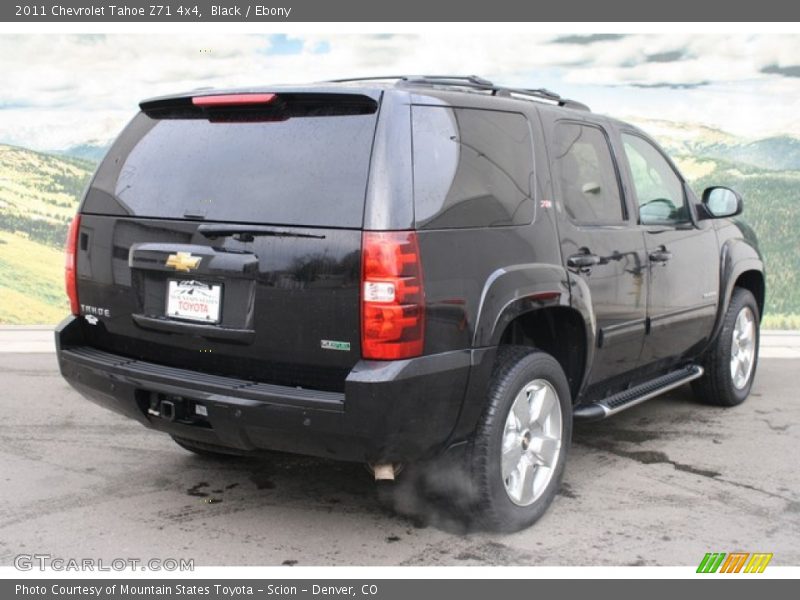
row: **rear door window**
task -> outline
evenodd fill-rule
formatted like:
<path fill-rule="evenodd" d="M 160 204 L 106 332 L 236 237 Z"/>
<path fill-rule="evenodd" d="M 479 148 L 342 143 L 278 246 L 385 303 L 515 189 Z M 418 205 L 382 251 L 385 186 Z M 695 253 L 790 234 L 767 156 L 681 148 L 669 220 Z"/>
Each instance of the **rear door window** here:
<path fill-rule="evenodd" d="M 155 119 L 141 112 L 112 149 L 101 167 L 96 180 L 99 190 L 90 190 L 84 210 L 88 212 L 126 214 L 131 216 L 332 227 L 357 228 L 362 225 L 367 181 L 377 114 L 357 114 L 293 117 L 283 120 L 255 122 L 217 121 L 200 118 L 175 118 Z"/>
<path fill-rule="evenodd" d="M 529 224 L 533 220 L 534 204 L 531 192 L 533 169 L 533 147 L 530 128 L 526 117 L 518 113 L 434 106 L 412 106 L 414 194 L 416 227 L 429 229 L 440 228 L 485 227 Z"/>
<path fill-rule="evenodd" d="M 565 212 L 574 223 L 581 224 L 619 224 L 625 219 L 617 172 L 606 136 L 599 127 L 569 122 L 560 122 L 556 129 L 556 142 L 554 150 L 554 164 L 556 176 Z"/>

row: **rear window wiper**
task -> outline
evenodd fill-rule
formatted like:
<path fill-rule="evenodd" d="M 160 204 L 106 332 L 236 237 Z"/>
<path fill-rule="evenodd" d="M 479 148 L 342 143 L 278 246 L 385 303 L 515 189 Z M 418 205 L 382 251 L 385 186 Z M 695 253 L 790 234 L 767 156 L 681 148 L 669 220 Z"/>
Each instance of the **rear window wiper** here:
<path fill-rule="evenodd" d="M 232 237 L 238 241 L 247 242 L 253 241 L 256 236 L 325 239 L 325 235 L 294 232 L 278 229 L 272 227 L 253 225 L 237 225 L 233 224 L 227 225 L 204 224 L 197 227 L 197 232 L 207 238 L 212 239 L 220 237 Z"/>

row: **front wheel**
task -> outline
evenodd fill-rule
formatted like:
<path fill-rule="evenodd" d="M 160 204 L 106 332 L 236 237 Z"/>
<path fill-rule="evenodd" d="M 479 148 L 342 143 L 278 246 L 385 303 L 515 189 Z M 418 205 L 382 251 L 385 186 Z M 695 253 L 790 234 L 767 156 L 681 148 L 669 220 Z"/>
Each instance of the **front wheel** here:
<path fill-rule="evenodd" d="M 703 377 L 692 383 L 696 396 L 701 402 L 719 406 L 734 406 L 742 403 L 749 395 L 756 370 L 759 346 L 759 311 L 757 302 L 749 290 L 736 287 L 733 293 L 719 334 L 703 360 L 705 371 Z"/>
<path fill-rule="evenodd" d="M 490 386 L 486 407 L 471 444 L 468 469 L 473 495 L 471 510 L 474 521 L 482 527 L 497 531 L 518 531 L 531 525 L 543 515 L 557 493 L 563 474 L 572 431 L 572 405 L 568 383 L 560 364 L 551 355 L 525 347 L 506 346 L 500 348 Z"/>

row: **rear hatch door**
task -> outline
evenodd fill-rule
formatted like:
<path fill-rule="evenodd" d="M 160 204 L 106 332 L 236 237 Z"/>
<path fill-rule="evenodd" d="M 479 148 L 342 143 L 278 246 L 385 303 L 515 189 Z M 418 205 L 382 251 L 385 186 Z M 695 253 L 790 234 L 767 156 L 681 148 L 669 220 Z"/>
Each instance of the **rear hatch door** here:
<path fill-rule="evenodd" d="M 91 345 L 135 358 L 217 374 L 299 387 L 343 391 L 345 376 L 359 358 L 361 230 L 379 97 L 359 94 L 295 93 L 247 93 L 173 98 L 146 103 L 103 160 L 83 202 L 78 255 L 78 292 L 83 314 L 91 316 L 84 326 Z"/>

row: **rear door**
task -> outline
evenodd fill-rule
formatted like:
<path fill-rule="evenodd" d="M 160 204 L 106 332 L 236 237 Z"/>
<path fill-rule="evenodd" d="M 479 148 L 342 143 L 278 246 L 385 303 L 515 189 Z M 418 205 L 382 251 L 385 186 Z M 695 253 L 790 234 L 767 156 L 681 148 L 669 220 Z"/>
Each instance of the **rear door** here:
<path fill-rule="evenodd" d="M 288 94 L 235 95 L 205 104 L 184 97 L 147 103 L 108 152 L 83 202 L 78 258 L 78 291 L 83 313 L 93 315 L 85 327 L 89 343 L 112 352 L 169 365 L 279 384 L 329 390 L 343 390 L 345 375 L 360 357 L 359 296 L 361 232 L 371 153 L 379 99 L 358 94 Z"/>
<path fill-rule="evenodd" d="M 551 155 L 560 219 L 559 228 L 563 261 L 573 277 L 583 281 L 589 290 L 597 327 L 597 346 L 589 375 L 589 385 L 598 385 L 635 368 L 638 364 L 644 338 L 647 298 L 645 247 L 642 232 L 631 222 L 624 200 L 618 169 L 611 151 L 607 131 L 598 123 L 562 120 L 555 124 Z"/>

